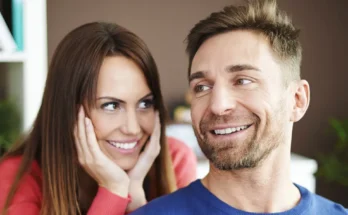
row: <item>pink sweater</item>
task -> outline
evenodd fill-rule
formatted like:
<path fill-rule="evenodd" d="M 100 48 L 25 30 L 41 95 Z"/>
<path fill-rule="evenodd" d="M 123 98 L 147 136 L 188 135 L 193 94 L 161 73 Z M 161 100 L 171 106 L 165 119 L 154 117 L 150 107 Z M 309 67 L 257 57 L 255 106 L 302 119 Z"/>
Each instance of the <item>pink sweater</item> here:
<path fill-rule="evenodd" d="M 23 177 L 18 190 L 15 195 L 8 211 L 8 215 L 39 215 L 42 201 L 42 179 L 41 170 L 37 162 L 33 162 L 31 168 L 30 172 Z M 177 185 L 178 189 L 187 185 L 191 182 L 196 179 L 196 157 L 190 148 L 183 143 L 173 138 L 168 138 L 168 143 L 174 167 Z M 106 188 L 99 187 L 97 194 L 88 212 L 88 215 L 106 214 L 117 215 L 124 215 L 128 202 L 128 198 L 123 198 L 110 192 Z M 19 167 L 21 161 L 21 157 L 15 157 L 6 160 L 0 164 L 0 213 L 3 208 L 9 190 Z M 38 182 L 37 180 L 35 176 L 38 176 L 39 180 Z"/>

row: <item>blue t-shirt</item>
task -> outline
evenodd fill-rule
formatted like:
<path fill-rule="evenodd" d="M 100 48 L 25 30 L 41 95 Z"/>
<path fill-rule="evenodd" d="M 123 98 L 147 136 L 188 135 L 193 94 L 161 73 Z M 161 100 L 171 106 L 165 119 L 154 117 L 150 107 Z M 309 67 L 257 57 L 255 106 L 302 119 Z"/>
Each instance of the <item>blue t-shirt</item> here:
<path fill-rule="evenodd" d="M 242 211 L 232 207 L 220 200 L 202 185 L 201 180 L 197 180 L 188 186 L 168 195 L 156 199 L 150 202 L 146 205 L 131 213 L 131 215 L 265 215 L 265 213 L 253 213 Z M 335 203 L 322 197 L 312 193 L 305 188 L 298 185 L 297 186 L 301 194 L 301 199 L 298 205 L 292 209 L 281 213 L 271 213 L 274 215 L 348 215 L 348 210 L 341 205 Z"/>

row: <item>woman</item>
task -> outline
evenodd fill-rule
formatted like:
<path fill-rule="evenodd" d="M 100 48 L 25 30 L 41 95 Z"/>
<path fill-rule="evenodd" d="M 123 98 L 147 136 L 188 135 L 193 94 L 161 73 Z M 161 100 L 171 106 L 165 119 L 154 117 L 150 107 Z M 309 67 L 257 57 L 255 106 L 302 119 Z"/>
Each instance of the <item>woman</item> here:
<path fill-rule="evenodd" d="M 24 140 L 14 146 L 0 161 L 0 210 L 5 214 L 49 215 L 102 214 L 124 214 L 134 210 L 152 199 L 171 192 L 186 185 L 195 179 L 195 157 L 188 147 L 173 138 L 165 139 L 165 110 L 160 89 L 159 77 L 155 63 L 147 47 L 141 39 L 121 26 L 108 23 L 90 23 L 79 27 L 68 34 L 57 47 L 49 69 L 42 104 L 30 133 Z"/>

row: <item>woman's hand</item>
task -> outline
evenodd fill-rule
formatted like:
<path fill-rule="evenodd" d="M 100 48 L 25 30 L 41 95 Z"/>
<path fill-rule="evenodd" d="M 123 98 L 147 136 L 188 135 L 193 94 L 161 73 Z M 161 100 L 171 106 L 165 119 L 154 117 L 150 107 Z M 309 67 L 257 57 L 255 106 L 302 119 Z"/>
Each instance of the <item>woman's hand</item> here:
<path fill-rule="evenodd" d="M 102 152 L 98 144 L 92 123 L 90 119 L 86 117 L 82 105 L 78 115 L 78 121 L 75 127 L 74 133 L 79 162 L 88 174 L 101 186 L 107 189 L 111 192 L 125 198 L 128 196 L 129 184 L 130 182 L 127 173 L 123 170 Z"/>
<path fill-rule="evenodd" d="M 129 192 L 132 198 L 132 202 L 128 205 L 127 210 L 128 212 L 133 211 L 146 203 L 145 193 L 143 187 L 143 183 L 146 176 L 158 155 L 159 155 L 161 147 L 160 144 L 161 127 L 158 112 L 156 112 L 155 124 L 154 129 L 149 141 L 145 147 L 144 151 L 140 155 L 136 164 L 128 173 L 129 178 L 130 182 Z"/>

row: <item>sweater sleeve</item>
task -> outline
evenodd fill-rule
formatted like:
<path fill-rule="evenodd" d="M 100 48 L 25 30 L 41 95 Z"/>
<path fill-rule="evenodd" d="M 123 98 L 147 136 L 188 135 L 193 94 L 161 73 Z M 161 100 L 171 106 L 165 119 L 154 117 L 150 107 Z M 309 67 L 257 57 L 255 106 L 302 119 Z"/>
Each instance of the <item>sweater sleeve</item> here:
<path fill-rule="evenodd" d="M 7 215 L 20 215 L 24 214 L 29 215 L 39 215 L 40 211 L 42 198 L 41 187 L 41 179 L 40 170 L 37 163 L 33 163 L 29 172 L 24 175 L 14 196 L 7 211 Z M 2 211 L 9 192 L 12 184 L 15 178 L 16 174 L 21 162 L 21 157 L 15 157 L 3 161 L 0 165 L 0 211 Z"/>
<path fill-rule="evenodd" d="M 167 142 L 168 142 L 174 168 L 176 179 L 178 189 L 186 186 L 195 180 L 196 180 L 197 176 L 196 174 L 197 170 L 197 159 L 192 149 L 184 143 L 174 138 L 170 137 L 169 137 Z"/>
<path fill-rule="evenodd" d="M 111 214 L 114 215 L 124 215 L 128 204 L 130 200 L 130 198 L 124 198 L 112 193 L 105 188 L 101 187 L 99 187 L 96 197 L 95 197 L 89 210 L 88 211 L 87 215 Z"/>

